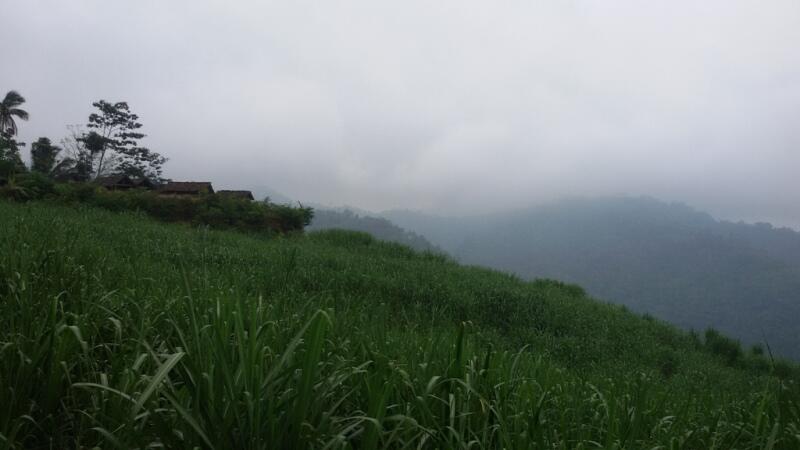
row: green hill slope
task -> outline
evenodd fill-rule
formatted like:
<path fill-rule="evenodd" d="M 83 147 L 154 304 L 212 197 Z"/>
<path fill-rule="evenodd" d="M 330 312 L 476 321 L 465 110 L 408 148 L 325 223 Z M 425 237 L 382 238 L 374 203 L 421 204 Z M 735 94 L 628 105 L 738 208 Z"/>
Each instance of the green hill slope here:
<path fill-rule="evenodd" d="M 764 358 L 739 354 L 729 340 L 710 334 L 707 343 L 672 327 L 587 298 L 581 288 L 552 281 L 524 282 L 514 276 L 458 265 L 438 255 L 423 254 L 358 233 L 329 231 L 286 238 L 270 238 L 160 224 L 140 216 L 40 204 L 18 205 L 0 202 L 0 439 L 0 448 L 91 447 L 143 448 L 154 445 L 170 448 L 467 448 L 795 448 L 800 445 L 800 397 L 793 367 L 783 364 L 773 368 Z"/>
<path fill-rule="evenodd" d="M 315 208 L 313 220 L 306 230 L 318 231 L 330 229 L 338 229 L 365 232 L 380 240 L 402 244 L 419 251 L 427 251 L 443 253 L 442 251 L 428 241 L 424 237 L 396 226 L 387 219 L 360 214 L 349 209 L 329 209 Z"/>
<path fill-rule="evenodd" d="M 702 330 L 713 327 L 750 345 L 768 343 L 774 353 L 800 361 L 800 233 L 787 229 L 776 229 L 767 224 L 750 225 L 720 221 L 684 205 L 666 203 L 648 198 L 619 197 L 565 200 L 529 209 L 481 217 L 439 218 L 404 212 L 387 213 L 388 217 L 400 226 L 422 234 L 463 263 L 481 265 L 514 273 L 526 279 L 553 278 L 579 284 L 595 297 L 621 304 L 641 313 L 647 313 L 686 329 Z"/>

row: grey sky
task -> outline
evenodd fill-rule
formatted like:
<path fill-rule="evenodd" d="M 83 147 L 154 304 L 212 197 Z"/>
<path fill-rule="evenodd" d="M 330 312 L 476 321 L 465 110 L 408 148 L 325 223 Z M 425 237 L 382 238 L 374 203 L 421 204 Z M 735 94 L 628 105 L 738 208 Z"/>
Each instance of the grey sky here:
<path fill-rule="evenodd" d="M 127 101 L 144 122 L 148 146 L 170 158 L 165 175 L 177 179 L 208 179 L 223 187 L 266 186 L 300 200 L 373 209 L 404 208 L 460 213 L 521 206 L 566 195 L 640 194 L 686 202 L 722 217 L 800 225 L 800 0 L 611 1 L 315 1 L 68 1 L 4 0 L 0 20 L 0 39 L 3 51 L 0 90 L 18 89 L 26 98 L 31 121 L 21 124 L 21 138 L 29 142 L 42 135 L 59 141 L 67 124 L 85 123 L 93 100 Z"/>

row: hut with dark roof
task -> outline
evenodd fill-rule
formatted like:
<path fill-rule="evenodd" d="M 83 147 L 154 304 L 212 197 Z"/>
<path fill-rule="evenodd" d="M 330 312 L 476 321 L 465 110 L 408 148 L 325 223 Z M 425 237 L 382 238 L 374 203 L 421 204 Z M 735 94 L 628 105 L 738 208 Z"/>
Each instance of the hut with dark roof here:
<path fill-rule="evenodd" d="M 109 190 L 128 190 L 134 188 L 135 186 L 134 182 L 126 175 L 111 175 L 113 176 L 97 177 L 93 182 L 98 185 Z"/>
<path fill-rule="evenodd" d="M 208 194 L 215 194 L 211 182 L 176 182 L 168 182 L 159 188 L 157 192 L 161 195 L 180 196 L 198 196 Z"/>
<path fill-rule="evenodd" d="M 221 190 L 217 192 L 217 195 L 228 198 L 253 201 L 254 197 L 251 191 L 245 190 Z"/>
<path fill-rule="evenodd" d="M 145 178 L 135 179 L 133 181 L 135 187 L 140 189 L 151 190 L 155 189 L 158 186 L 148 178 L 144 177 Z"/>
<path fill-rule="evenodd" d="M 80 173 L 74 169 L 63 172 L 59 173 L 54 176 L 54 180 L 61 183 L 77 183 L 89 181 L 87 175 Z"/>

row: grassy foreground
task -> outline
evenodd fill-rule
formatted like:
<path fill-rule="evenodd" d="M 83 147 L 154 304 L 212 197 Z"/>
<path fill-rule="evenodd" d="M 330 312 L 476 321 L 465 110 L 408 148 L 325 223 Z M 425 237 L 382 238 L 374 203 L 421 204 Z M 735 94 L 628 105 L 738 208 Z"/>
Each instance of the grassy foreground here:
<path fill-rule="evenodd" d="M 696 337 L 585 297 L 581 288 L 550 281 L 525 282 L 500 273 L 457 265 L 438 255 L 416 253 L 402 246 L 376 242 L 364 234 L 330 231 L 285 238 L 271 238 L 161 224 L 137 215 L 36 204 L 18 205 L 0 201 L 0 448 L 462 448 L 800 449 L 800 390 L 793 375 L 776 378 L 763 358 L 742 357 L 733 368 Z"/>

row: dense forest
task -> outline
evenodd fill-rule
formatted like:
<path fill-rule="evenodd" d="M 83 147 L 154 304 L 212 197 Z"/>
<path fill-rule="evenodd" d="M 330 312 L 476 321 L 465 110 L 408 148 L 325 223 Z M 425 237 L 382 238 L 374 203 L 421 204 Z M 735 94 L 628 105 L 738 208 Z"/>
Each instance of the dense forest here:
<path fill-rule="evenodd" d="M 792 230 L 775 228 L 768 224 L 750 224 L 721 221 L 682 204 L 666 203 L 649 198 L 607 198 L 603 199 L 573 199 L 517 212 L 489 216 L 452 218 L 433 217 L 401 210 L 383 214 L 399 225 L 422 234 L 462 262 L 510 271 L 526 278 L 553 278 L 581 284 L 592 296 L 623 304 L 641 313 L 648 313 L 689 329 L 703 330 L 712 326 L 745 342 L 796 359 L 800 358 L 800 259 L 800 234 Z"/>

